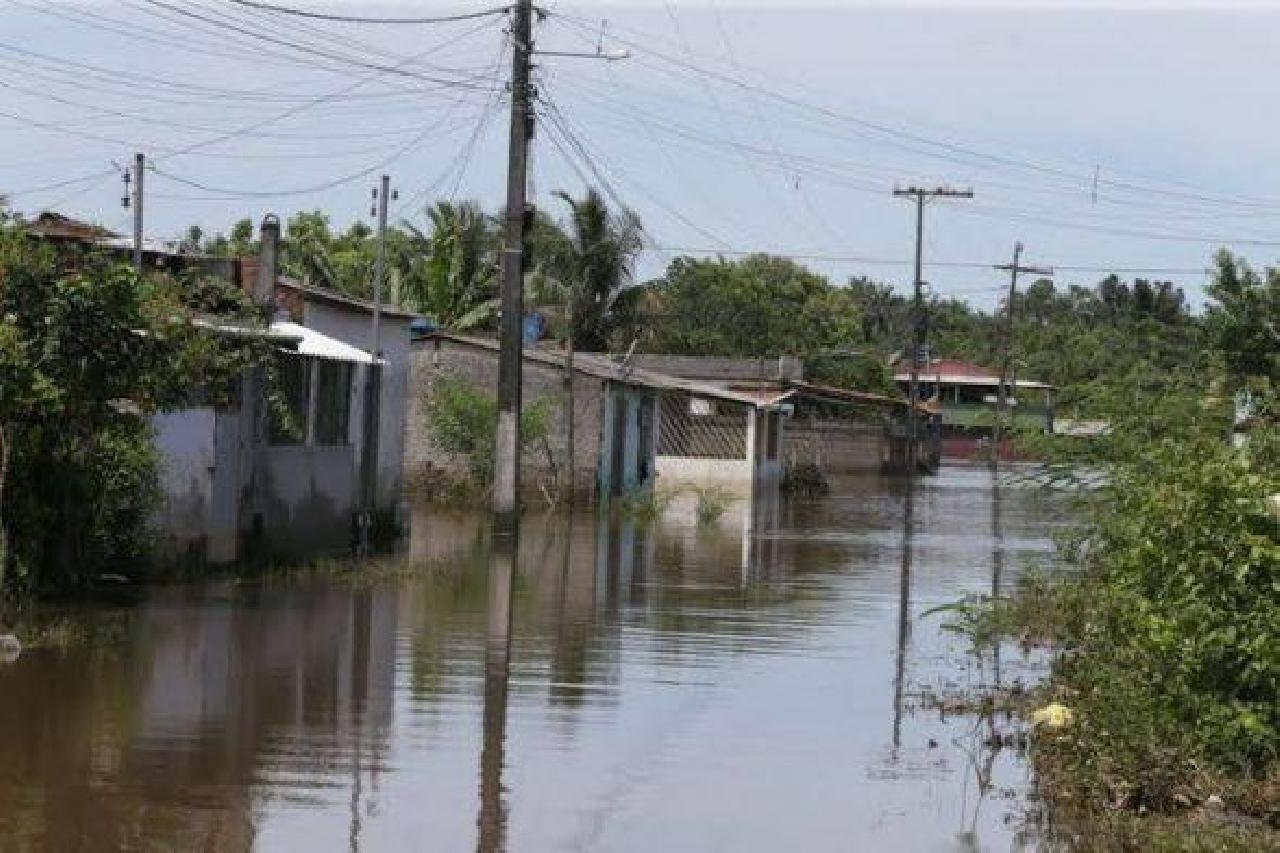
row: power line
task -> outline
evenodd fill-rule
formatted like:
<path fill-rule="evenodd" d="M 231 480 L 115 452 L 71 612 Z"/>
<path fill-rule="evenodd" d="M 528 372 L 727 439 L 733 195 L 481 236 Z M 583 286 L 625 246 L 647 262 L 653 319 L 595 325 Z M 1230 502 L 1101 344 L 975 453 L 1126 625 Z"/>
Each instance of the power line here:
<path fill-rule="evenodd" d="M 672 255 L 683 254 L 722 255 L 732 257 L 743 257 L 762 254 L 814 262 L 844 263 L 909 267 L 915 262 L 911 259 L 869 255 L 830 253 L 809 253 L 773 247 L 754 249 L 738 249 L 696 246 L 648 245 L 642 251 Z M 1208 267 L 1116 266 L 1101 264 L 1054 264 L 1053 268 L 1058 271 L 1101 273 L 1169 275 L 1198 275 L 1211 273 Z M 990 262 L 947 260 L 932 260 L 928 263 L 934 267 L 981 270 L 991 270 Z M 985 290 L 1003 290 L 1005 286 L 999 285 Z"/>
<path fill-rule="evenodd" d="M 954 157 L 960 156 L 1010 168 L 1017 168 L 1078 182 L 1082 176 L 1050 165 L 982 151 L 959 143 L 936 139 L 917 133 L 824 107 L 686 60 L 653 49 L 650 44 L 656 37 L 646 33 L 638 33 L 646 41 L 640 42 L 614 35 L 614 40 L 631 48 L 639 54 L 646 54 L 683 69 L 747 91 L 754 91 L 780 103 L 858 126 L 876 133 L 908 143 L 945 152 L 949 156 L 930 154 L 955 162 Z M 1216 196 L 1203 193 L 1163 189 L 1133 182 L 1102 178 L 1100 183 L 1131 192 L 1146 193 L 1218 205 L 1274 209 L 1280 206 L 1279 200 Z M 572 15 L 556 12 L 555 17 L 583 30 L 590 22 Z"/>
<path fill-rule="evenodd" d="M 475 84 L 463 81 L 446 79 L 408 70 L 403 65 L 389 65 L 373 62 L 352 56 L 262 33 L 238 24 L 212 17 L 159 0 L 141 0 L 146 4 L 178 15 L 209 24 L 218 28 L 235 32 L 253 39 L 285 47 L 303 54 L 390 74 L 436 83 L 445 86 L 468 87 L 474 88 Z"/>
<path fill-rule="evenodd" d="M 510 6 L 497 7 L 474 12 L 432 17 L 409 17 L 383 18 L 322 13 L 247 0 L 227 0 L 233 4 L 274 13 L 328 21 L 368 24 L 432 24 L 453 22 L 505 14 L 511 10 Z"/>

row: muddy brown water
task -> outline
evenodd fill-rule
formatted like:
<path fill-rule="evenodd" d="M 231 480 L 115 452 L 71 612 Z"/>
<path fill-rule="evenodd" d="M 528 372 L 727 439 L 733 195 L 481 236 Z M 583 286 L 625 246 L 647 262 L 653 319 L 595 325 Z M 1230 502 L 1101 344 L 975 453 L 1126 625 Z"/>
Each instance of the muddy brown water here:
<path fill-rule="evenodd" d="M 1035 847 L 1023 824 L 1030 779 L 1023 759 L 1011 749 L 991 750 L 983 723 L 930 708 L 920 697 L 1037 679 L 1044 661 L 1014 652 L 976 655 L 926 610 L 959 597 L 1011 583 L 1027 563 L 1051 560 L 1053 535 L 1065 522 L 1062 504 L 1018 484 L 995 485 L 986 468 L 955 466 L 919 483 L 909 501 L 903 484 L 876 478 L 844 482 L 825 500 L 737 503 L 713 526 L 699 526 L 687 500 L 650 525 L 533 512 L 524 519 L 514 566 L 493 549 L 480 516 L 416 507 L 405 559 L 420 569 L 409 577 L 358 586 L 342 582 L 217 582 L 156 589 L 118 613 L 119 636 L 94 648 L 31 649 L 0 669 L 0 850 L 483 850 L 542 851 L 1005 850 Z"/>

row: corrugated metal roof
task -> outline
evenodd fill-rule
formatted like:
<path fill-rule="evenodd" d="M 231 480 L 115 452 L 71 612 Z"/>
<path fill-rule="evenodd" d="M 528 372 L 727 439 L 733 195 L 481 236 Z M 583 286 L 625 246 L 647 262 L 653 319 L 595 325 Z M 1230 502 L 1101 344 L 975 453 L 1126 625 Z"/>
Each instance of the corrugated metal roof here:
<path fill-rule="evenodd" d="M 281 276 L 277 276 L 276 286 L 297 291 L 305 297 L 313 297 L 322 301 L 357 309 L 364 313 L 372 314 L 374 305 L 372 301 L 350 296 L 322 287 Z M 383 316 L 413 319 L 423 316 L 389 304 L 382 304 L 379 311 Z"/>
<path fill-rule="evenodd" d="M 297 340 L 296 351 L 302 355 L 366 364 L 375 363 L 375 358 L 368 352 L 304 326 L 289 321 L 273 321 L 270 326 L 270 330 L 273 335 L 287 336 Z"/>
<path fill-rule="evenodd" d="M 930 362 L 929 366 L 920 368 L 919 375 L 922 380 L 957 385 L 997 385 L 1001 382 L 997 371 L 981 365 L 954 359 L 938 359 Z M 1016 379 L 1015 384 L 1017 388 L 1040 389 L 1050 389 L 1055 386 L 1036 380 L 1028 379 Z M 910 371 L 902 371 L 895 374 L 894 379 L 899 382 L 907 382 L 910 378 Z"/>
<path fill-rule="evenodd" d="M 770 400 L 749 393 L 731 390 L 708 383 L 685 379 L 651 371 L 634 368 L 596 354 L 577 354 L 574 359 L 574 371 L 607 380 L 644 387 L 685 392 L 697 396 L 730 401 L 761 408 L 769 408 L 787 396 L 774 394 Z M 496 352 L 501 348 L 496 340 L 474 337 L 438 330 L 431 333 L 426 339 L 439 338 Z M 566 352 L 526 347 L 522 353 L 525 360 L 562 368 L 565 366 Z"/>

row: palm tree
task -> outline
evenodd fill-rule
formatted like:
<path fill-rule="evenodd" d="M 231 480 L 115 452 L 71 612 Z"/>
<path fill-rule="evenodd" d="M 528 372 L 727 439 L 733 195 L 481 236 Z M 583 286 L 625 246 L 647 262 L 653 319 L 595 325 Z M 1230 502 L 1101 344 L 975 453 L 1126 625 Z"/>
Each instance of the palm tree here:
<path fill-rule="evenodd" d="M 401 282 L 402 292 L 409 306 L 431 317 L 441 326 L 460 331 L 476 328 L 490 321 L 497 313 L 499 302 L 497 295 L 498 270 L 497 257 L 498 239 L 491 221 L 476 202 L 455 203 L 441 200 L 426 211 L 432 225 L 429 234 L 408 223 L 404 225 L 409 234 L 407 251 L 412 256 Z"/>
<path fill-rule="evenodd" d="M 592 189 L 579 201 L 563 192 L 555 193 L 569 208 L 569 219 L 559 238 L 544 240 L 542 263 L 548 275 L 559 283 L 565 294 L 571 343 L 577 349 L 595 351 L 607 349 L 616 332 L 627 325 L 633 313 L 634 260 L 643 244 L 643 229 L 637 216 L 627 209 L 612 213 L 598 191 Z"/>

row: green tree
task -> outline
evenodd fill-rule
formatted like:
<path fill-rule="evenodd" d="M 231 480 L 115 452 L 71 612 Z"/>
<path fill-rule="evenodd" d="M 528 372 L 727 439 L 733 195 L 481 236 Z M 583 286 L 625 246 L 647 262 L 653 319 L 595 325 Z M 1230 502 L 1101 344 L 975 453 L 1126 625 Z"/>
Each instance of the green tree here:
<path fill-rule="evenodd" d="M 568 220 L 564 228 L 544 224 L 535 230 L 534 267 L 556 281 L 570 303 L 572 327 L 569 331 L 576 349 L 592 351 L 607 351 L 619 331 L 634 328 L 635 312 L 640 292 L 634 289 L 634 261 L 643 244 L 643 229 L 637 216 L 630 210 L 611 211 L 600 193 L 592 188 L 580 201 L 561 191 L 555 194 L 568 208 Z"/>
<path fill-rule="evenodd" d="M 826 278 L 788 259 L 765 255 L 753 255 L 741 260 L 675 258 L 663 278 L 651 284 L 654 299 L 647 309 L 652 329 L 645 346 L 654 351 L 696 355 L 756 356 L 801 355 L 845 348 L 861 338 L 863 321 L 855 293 L 831 285 Z"/>
<path fill-rule="evenodd" d="M 142 556 L 146 548 L 146 528 L 155 494 L 156 460 L 150 432 L 149 414 L 184 406 L 196 399 L 216 402 L 230 393 L 231 380 L 262 355 L 266 344 L 214 335 L 197 325 L 190 300 L 197 291 L 207 297 L 208 287 L 197 288 L 158 276 L 140 280 L 130 267 L 88 251 L 62 250 L 32 239 L 18 221 L 0 221 L 0 517 L 4 543 L 0 583 L 32 590 L 89 584 L 102 570 Z M 222 303 L 234 303 L 237 295 L 228 287 Z"/>
<path fill-rule="evenodd" d="M 485 325 L 496 317 L 498 308 L 498 251 L 501 242 L 492 221 L 475 202 L 452 203 L 442 201 L 427 210 L 431 226 L 429 233 L 425 233 L 410 224 L 406 224 L 407 239 L 398 253 L 398 267 L 403 270 L 401 288 L 407 306 L 429 316 L 437 323 L 447 328 L 464 331 Z"/>

